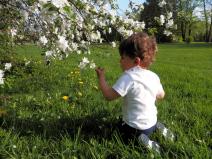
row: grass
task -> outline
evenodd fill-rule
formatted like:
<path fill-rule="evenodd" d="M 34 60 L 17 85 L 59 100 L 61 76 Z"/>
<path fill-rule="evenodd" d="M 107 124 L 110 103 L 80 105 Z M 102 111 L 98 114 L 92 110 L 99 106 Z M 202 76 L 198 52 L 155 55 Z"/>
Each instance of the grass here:
<path fill-rule="evenodd" d="M 159 75 L 162 83 L 166 92 L 166 96 L 164 100 L 157 103 L 158 111 L 158 118 L 168 127 L 173 130 L 178 137 L 177 142 L 171 142 L 164 139 L 160 133 L 155 133 L 151 138 L 160 143 L 162 150 L 161 156 L 158 156 L 152 152 L 147 151 L 144 147 L 133 142 L 129 144 L 124 144 L 116 132 L 110 130 L 116 127 L 118 119 L 121 114 L 121 100 L 110 102 L 105 101 L 97 87 L 96 75 L 94 70 L 88 69 L 80 71 L 77 66 L 84 55 L 77 55 L 73 54 L 63 61 L 59 61 L 53 60 L 50 66 L 44 66 L 41 54 L 42 50 L 32 45 L 28 45 L 16 48 L 17 55 L 12 59 L 13 69 L 5 73 L 5 85 L 0 87 L 0 158 L 71 158 L 75 159 L 88 158 L 134 158 L 207 158 L 211 158 L 212 138 L 211 140 L 212 106 L 212 48 L 211 44 L 201 43 L 194 43 L 190 44 L 160 44 L 156 60 L 151 69 Z M 121 73 L 119 66 L 119 57 L 117 49 L 112 48 L 106 45 L 96 45 L 91 48 L 92 55 L 85 55 L 91 60 L 93 59 L 97 65 L 105 68 L 108 83 L 112 85 L 117 79 Z M 68 102 L 62 99 L 64 95 L 69 96 Z M 24 64 L 28 61 L 32 61 L 27 66 Z"/>

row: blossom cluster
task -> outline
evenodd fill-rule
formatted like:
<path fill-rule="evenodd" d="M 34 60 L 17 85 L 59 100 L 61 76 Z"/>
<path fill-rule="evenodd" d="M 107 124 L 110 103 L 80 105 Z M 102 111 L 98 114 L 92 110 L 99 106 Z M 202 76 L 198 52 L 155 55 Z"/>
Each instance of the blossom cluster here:
<path fill-rule="evenodd" d="M 50 57 L 62 59 L 70 54 L 75 52 L 79 54 L 82 52 L 86 53 L 90 53 L 89 46 L 92 43 L 102 43 L 105 37 L 113 34 L 112 30 L 116 30 L 124 37 L 129 37 L 133 32 L 141 31 L 146 27 L 144 22 L 137 21 L 135 17 L 131 16 L 121 16 L 117 14 L 117 9 L 115 1 L 107 0 L 102 1 L 100 0 L 74 0 L 70 1 L 66 0 L 35 0 L 30 3 L 26 1 L 22 0 L 10 0 L 7 5 L 15 6 L 15 8 L 20 14 L 22 18 L 16 23 L 12 26 L 10 33 L 12 37 L 16 36 L 23 30 L 30 33 L 35 36 L 39 39 L 39 43 L 45 50 L 45 60 L 49 61 Z M 132 10 L 140 12 L 143 9 L 143 5 L 135 4 L 130 2 Z M 116 42 L 111 42 L 112 47 L 116 47 Z M 159 5 L 164 5 L 165 1 L 163 0 Z M 171 21 L 167 25 L 168 28 L 172 23 Z M 82 62 L 80 66 L 84 66 L 84 64 Z M 19 27 L 24 25 L 24 28 Z"/>
<path fill-rule="evenodd" d="M 160 17 L 155 17 L 155 20 L 159 22 L 158 23 L 162 26 L 165 26 L 164 34 L 167 36 L 171 35 L 173 33 L 169 30 L 175 27 L 173 17 L 173 13 L 171 12 L 166 12 L 166 14 L 165 15 L 161 14 Z M 167 2 L 165 0 L 161 0 L 158 5 L 159 7 L 164 8 L 165 8 L 166 11 L 166 8 Z"/>
<path fill-rule="evenodd" d="M 89 68 L 93 69 L 97 67 L 96 66 L 94 62 L 93 61 L 89 61 L 88 58 L 84 57 L 83 58 L 80 63 L 79 66 L 80 69 L 84 69 L 85 67 L 89 65 Z"/>

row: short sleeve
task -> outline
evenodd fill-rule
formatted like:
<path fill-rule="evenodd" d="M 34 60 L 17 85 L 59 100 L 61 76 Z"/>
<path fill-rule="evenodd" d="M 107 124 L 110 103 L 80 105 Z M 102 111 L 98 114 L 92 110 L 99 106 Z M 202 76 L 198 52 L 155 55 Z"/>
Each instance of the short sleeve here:
<path fill-rule="evenodd" d="M 131 87 L 132 87 L 133 81 L 129 75 L 125 74 L 123 74 L 116 82 L 113 86 L 112 88 L 120 95 L 122 96 L 122 97 L 126 95 Z"/>

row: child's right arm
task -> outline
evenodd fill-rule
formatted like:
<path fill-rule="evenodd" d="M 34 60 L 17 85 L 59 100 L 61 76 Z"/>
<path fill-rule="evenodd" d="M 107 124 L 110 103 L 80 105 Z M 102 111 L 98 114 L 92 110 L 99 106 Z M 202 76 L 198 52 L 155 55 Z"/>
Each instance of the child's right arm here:
<path fill-rule="evenodd" d="M 112 88 L 113 87 L 108 86 L 107 82 L 106 82 L 104 73 L 104 69 L 98 68 L 97 67 L 96 72 L 98 77 L 100 90 L 102 91 L 102 93 L 106 100 L 110 101 L 115 99 L 121 96 Z"/>
<path fill-rule="evenodd" d="M 165 95 L 164 89 L 163 91 L 157 93 L 159 94 L 156 95 L 156 99 L 159 100 L 163 99 Z"/>

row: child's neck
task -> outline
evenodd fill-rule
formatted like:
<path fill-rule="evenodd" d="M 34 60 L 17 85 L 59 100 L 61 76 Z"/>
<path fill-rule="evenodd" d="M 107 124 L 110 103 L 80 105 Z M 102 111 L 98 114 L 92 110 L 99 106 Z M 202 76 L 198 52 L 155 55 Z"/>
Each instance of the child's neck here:
<path fill-rule="evenodd" d="M 141 64 L 137 66 L 141 67 L 143 69 L 149 69 L 141 63 Z"/>

